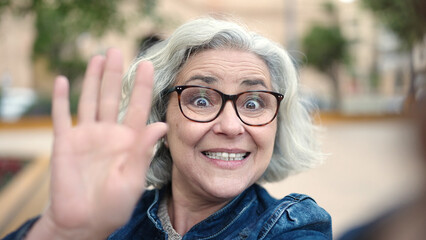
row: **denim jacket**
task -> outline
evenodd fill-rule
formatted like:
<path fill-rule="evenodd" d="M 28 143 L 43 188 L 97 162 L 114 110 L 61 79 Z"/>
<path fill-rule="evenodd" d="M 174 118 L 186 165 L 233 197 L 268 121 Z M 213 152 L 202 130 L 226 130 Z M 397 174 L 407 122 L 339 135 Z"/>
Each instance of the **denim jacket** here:
<path fill-rule="evenodd" d="M 220 210 L 194 226 L 184 235 L 182 239 L 215 239 L 219 240 L 230 239 L 324 239 L 332 239 L 331 218 L 327 212 L 316 204 L 312 198 L 301 194 L 291 194 L 280 200 L 271 197 L 264 188 L 255 183 Z M 139 201 L 129 222 L 109 236 L 108 240 L 135 239 L 168 239 L 167 233 L 163 229 L 157 214 L 160 201 L 166 190 L 147 190 Z M 29 231 L 31 223 L 28 223 L 10 235 L 5 239 L 20 239 L 19 235 L 24 237 L 24 232 Z"/>

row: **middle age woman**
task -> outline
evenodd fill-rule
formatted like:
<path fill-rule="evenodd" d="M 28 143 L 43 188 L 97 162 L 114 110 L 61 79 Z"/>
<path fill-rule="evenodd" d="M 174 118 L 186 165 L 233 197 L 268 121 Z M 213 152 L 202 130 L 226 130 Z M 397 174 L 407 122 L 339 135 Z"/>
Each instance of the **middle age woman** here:
<path fill-rule="evenodd" d="M 131 239 L 331 239 L 331 217 L 312 198 L 301 194 L 291 194 L 281 199 L 273 199 L 258 183 L 279 181 L 291 174 L 315 165 L 320 159 L 315 140 L 314 127 L 298 93 L 297 74 L 293 63 L 286 51 L 273 42 L 230 21 L 205 18 L 189 22 L 180 27 L 166 40 L 151 47 L 134 63 L 123 82 L 123 101 L 119 112 L 121 67 L 121 53 L 114 49 L 108 51 L 106 58 L 98 56 L 92 59 L 88 66 L 79 107 L 79 124 L 71 128 L 68 107 L 66 78 L 58 77 L 54 94 L 54 110 L 55 140 L 52 162 L 52 193 L 50 206 L 41 217 L 30 221 L 10 238 L 28 232 L 28 238 Z M 159 138 L 158 148 L 150 164 L 152 149 Z M 122 124 L 114 123 L 118 115 Z M 145 183 L 154 188 L 146 191 Z M 149 114 L 149 124 L 145 125 Z M 153 98 L 150 111 L 151 94 Z"/>

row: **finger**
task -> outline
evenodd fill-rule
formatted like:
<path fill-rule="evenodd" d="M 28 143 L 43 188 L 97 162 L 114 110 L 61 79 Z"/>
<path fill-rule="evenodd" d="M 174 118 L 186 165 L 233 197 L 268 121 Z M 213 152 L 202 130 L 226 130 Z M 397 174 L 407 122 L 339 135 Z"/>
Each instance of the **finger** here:
<path fill-rule="evenodd" d="M 140 130 L 145 126 L 150 112 L 151 104 L 153 82 L 153 78 L 154 70 L 153 66 L 151 62 L 141 62 L 137 68 L 131 97 L 127 111 L 126 117 L 123 123 L 134 129 Z"/>
<path fill-rule="evenodd" d="M 161 122 L 157 122 L 152 124 L 148 125 L 139 138 L 142 146 L 137 149 L 139 151 L 137 155 L 136 161 L 134 164 L 139 167 L 142 171 L 146 171 L 150 164 L 151 160 L 153 156 L 153 151 L 156 144 L 167 132 L 168 127 L 166 123 Z"/>
<path fill-rule="evenodd" d="M 168 129 L 168 125 L 166 123 L 162 122 L 158 122 L 147 125 L 143 133 L 140 134 L 139 139 L 140 137 L 140 142 L 143 142 L 143 146 L 144 145 L 148 147 L 147 149 L 154 147 L 157 142 L 166 134 Z"/>
<path fill-rule="evenodd" d="M 100 96 L 99 111 L 99 119 L 103 121 L 116 122 L 121 93 L 122 64 L 122 55 L 120 51 L 116 49 L 108 49 L 103 76 Z"/>
<path fill-rule="evenodd" d="M 78 114 L 79 122 L 85 122 L 92 121 L 96 121 L 97 107 L 99 96 L 99 90 L 105 61 L 105 57 L 101 56 L 94 56 L 90 61 L 87 67 L 82 87 L 82 92 L 80 98 L 78 109 Z"/>
<path fill-rule="evenodd" d="M 162 137 L 166 134 L 168 127 L 166 123 L 161 122 L 157 122 L 147 126 L 145 130 L 139 136 L 139 143 L 141 144 L 136 144 L 134 151 L 135 154 L 133 158 L 127 163 L 125 168 L 126 174 L 130 178 L 134 178 L 136 184 L 141 180 L 140 177 L 145 175 L 150 165 L 155 145 L 161 137 Z"/>
<path fill-rule="evenodd" d="M 69 108 L 69 84 L 67 78 L 62 76 L 58 76 L 55 80 L 52 103 L 52 115 L 54 131 L 54 134 L 57 135 L 70 128 L 72 124 L 71 116 Z"/>

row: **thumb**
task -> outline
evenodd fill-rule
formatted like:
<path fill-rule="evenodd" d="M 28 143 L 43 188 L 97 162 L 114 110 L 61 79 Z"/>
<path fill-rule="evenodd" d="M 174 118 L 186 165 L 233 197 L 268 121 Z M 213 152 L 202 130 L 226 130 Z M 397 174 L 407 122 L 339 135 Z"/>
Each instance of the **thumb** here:
<path fill-rule="evenodd" d="M 153 156 L 154 148 L 159 139 L 165 135 L 167 131 L 168 127 L 166 123 L 161 122 L 157 122 L 152 124 L 147 125 L 143 131 L 142 130 L 138 138 L 137 144 L 135 147 L 135 158 L 133 158 L 132 168 L 140 173 L 141 171 L 144 175 L 146 171 L 147 171 Z"/>
<path fill-rule="evenodd" d="M 129 159 L 129 161 L 125 166 L 124 170 L 128 179 L 129 179 L 131 184 L 135 187 L 135 191 L 140 190 L 141 184 L 143 184 L 145 180 L 146 172 L 148 171 L 153 155 L 155 145 L 160 138 L 166 134 L 168 128 L 166 123 L 158 122 L 146 126 L 146 128 L 142 131 L 138 137 L 138 141 L 134 147 L 133 157 Z"/>
<path fill-rule="evenodd" d="M 162 122 L 156 122 L 146 126 L 145 130 L 141 133 L 140 138 L 144 145 L 154 147 L 154 146 L 157 142 L 159 140 L 166 134 L 168 129 L 168 125 L 166 123 Z"/>

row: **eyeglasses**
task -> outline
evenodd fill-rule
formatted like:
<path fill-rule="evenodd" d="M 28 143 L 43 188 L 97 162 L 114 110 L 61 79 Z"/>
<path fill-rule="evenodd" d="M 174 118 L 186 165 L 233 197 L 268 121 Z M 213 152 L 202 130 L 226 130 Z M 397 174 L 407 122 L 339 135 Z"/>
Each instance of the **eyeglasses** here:
<path fill-rule="evenodd" d="M 189 85 L 182 86 L 176 86 L 166 92 L 169 93 L 176 91 L 178 95 L 178 101 L 180 109 L 183 115 L 188 119 L 195 122 L 199 122 L 203 123 L 212 121 L 217 118 L 224 108 L 226 101 L 232 101 L 236 114 L 243 123 L 250 126 L 263 126 L 268 124 L 274 120 L 278 112 L 280 103 L 284 96 L 279 93 L 268 91 L 259 90 L 242 92 L 235 95 L 227 95 L 215 89 L 203 86 Z"/>

